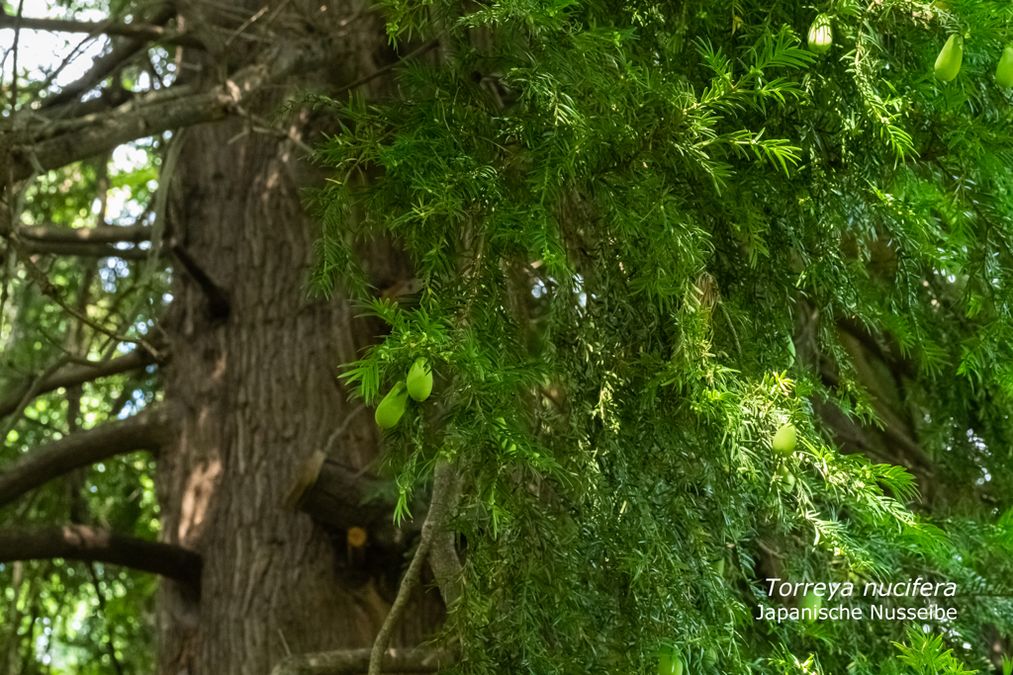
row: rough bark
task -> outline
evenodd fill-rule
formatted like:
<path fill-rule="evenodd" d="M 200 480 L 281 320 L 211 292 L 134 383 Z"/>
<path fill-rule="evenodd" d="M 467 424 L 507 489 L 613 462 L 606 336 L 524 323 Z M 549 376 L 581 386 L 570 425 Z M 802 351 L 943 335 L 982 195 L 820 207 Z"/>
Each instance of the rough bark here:
<path fill-rule="evenodd" d="M 266 673 L 287 655 L 370 645 L 388 604 L 380 570 L 351 570 L 342 562 L 346 552 L 306 514 L 283 507 L 294 470 L 325 443 L 354 407 L 336 379 L 337 364 L 354 359 L 379 331 L 339 297 L 327 302 L 307 296 L 307 274 L 317 229 L 301 208 L 300 192 L 310 182 L 297 142 L 304 135 L 307 116 L 294 111 L 284 122 L 289 138 L 253 133 L 242 119 L 193 127 L 186 132 L 171 193 L 168 223 L 174 237 L 208 278 L 229 297 L 229 313 L 223 316 L 210 312 L 203 283 L 177 268 L 172 309 L 164 324 L 174 357 L 166 373 L 166 399 L 182 411 L 177 445 L 158 464 L 165 540 L 197 551 L 203 556 L 202 601 L 197 604 L 168 588 L 161 593 L 161 674 L 220 675 Z M 354 32 L 347 30 L 324 76 L 339 86 L 377 68 L 372 55 L 385 52 L 382 25 L 362 15 L 364 8 L 332 2 L 324 19 L 359 15 Z M 376 455 L 377 437 L 369 415 L 360 415 L 339 442 L 342 462 L 359 470 Z M 417 645 L 434 628 L 443 609 L 437 595 L 429 592 L 414 608 L 394 642 Z M 403 262 L 385 246 L 366 253 L 371 271 L 380 279 L 404 278 Z M 287 90 L 278 90 L 249 112 L 267 116 L 275 110 Z M 217 22 L 208 5 L 191 21 Z M 328 85 L 305 71 L 299 84 Z M 238 4 L 252 15 L 259 5 L 246 1 Z M 401 560 L 395 560 L 394 578 L 401 572 Z M 283 12 L 274 25 L 288 25 Z"/>

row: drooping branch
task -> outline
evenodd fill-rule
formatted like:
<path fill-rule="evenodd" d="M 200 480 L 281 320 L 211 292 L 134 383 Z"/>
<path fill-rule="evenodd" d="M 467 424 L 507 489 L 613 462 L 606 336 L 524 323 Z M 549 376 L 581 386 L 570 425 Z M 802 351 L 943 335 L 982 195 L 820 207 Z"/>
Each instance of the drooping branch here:
<path fill-rule="evenodd" d="M 162 91 L 156 92 L 158 102 L 145 105 L 145 98 L 139 98 L 109 112 L 80 120 L 81 124 L 58 135 L 41 140 L 31 135 L 6 139 L 12 146 L 10 175 L 13 180 L 23 180 L 37 171 L 54 169 L 133 140 L 164 131 L 222 119 L 268 85 L 278 81 L 297 71 L 313 67 L 322 57 L 322 52 L 311 45 L 290 45 L 265 54 L 264 60 L 241 70 L 225 82 L 207 91 L 176 97 L 167 97 Z"/>
<path fill-rule="evenodd" d="M 401 582 L 395 599 L 376 636 L 370 652 L 368 675 L 380 675 L 384 657 L 394 628 L 403 614 L 413 591 L 418 586 L 422 568 L 429 555 L 434 540 L 445 532 L 456 505 L 458 491 L 456 472 L 453 466 L 445 460 L 439 460 L 435 469 L 430 507 L 425 520 L 417 549 Z"/>
<path fill-rule="evenodd" d="M 66 526 L 34 530 L 24 529 L 0 530 L 0 562 L 61 558 L 73 560 L 101 562 L 153 573 L 179 581 L 195 589 L 199 587 L 202 560 L 197 553 L 177 546 L 130 537 L 83 525 Z"/>
<path fill-rule="evenodd" d="M 171 417 L 165 409 L 155 408 L 121 421 L 110 422 L 60 439 L 33 450 L 0 472 L 0 506 L 6 505 L 15 499 L 50 480 L 74 470 L 117 455 L 139 450 L 157 450 L 171 437 L 173 426 Z"/>
<path fill-rule="evenodd" d="M 102 378 L 142 368 L 155 362 L 153 355 L 143 349 L 136 349 L 128 354 L 93 364 L 72 364 L 65 366 L 39 382 L 34 387 L 36 396 L 64 387 L 71 387 Z M 0 397 L 0 417 L 6 416 L 14 412 L 23 398 L 33 386 L 33 382 L 29 379 L 13 389 L 8 393 Z"/>
<path fill-rule="evenodd" d="M 348 673 L 360 673 L 367 668 L 370 655 L 370 649 L 350 649 L 299 655 L 293 655 L 282 660 L 271 670 L 271 675 L 338 675 Z M 382 665 L 385 672 L 414 673 L 428 673 L 437 672 L 453 665 L 455 661 L 453 653 L 447 650 L 415 648 L 406 649 L 388 649 L 383 655 Z"/>

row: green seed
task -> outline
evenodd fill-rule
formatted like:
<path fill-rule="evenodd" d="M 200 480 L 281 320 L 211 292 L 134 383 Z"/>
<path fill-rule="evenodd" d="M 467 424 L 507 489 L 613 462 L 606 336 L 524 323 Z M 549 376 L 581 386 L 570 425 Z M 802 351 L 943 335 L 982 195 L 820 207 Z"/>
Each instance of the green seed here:
<path fill-rule="evenodd" d="M 676 654 L 669 650 L 664 649 L 659 652 L 658 675 L 682 675 L 684 666 L 682 661 Z"/>
<path fill-rule="evenodd" d="M 941 81 L 945 82 L 949 82 L 955 79 L 961 68 L 963 53 L 963 37 L 957 34 L 952 34 L 948 39 L 944 46 L 939 53 L 935 62 L 934 69 L 935 77 Z"/>
<path fill-rule="evenodd" d="M 833 41 L 833 36 L 830 18 L 824 14 L 819 14 L 810 26 L 807 37 L 807 42 L 809 50 L 815 53 L 820 54 L 826 53 L 832 45 Z"/>
<path fill-rule="evenodd" d="M 1000 87 L 1007 88 L 1013 87 L 1013 46 L 1006 46 L 999 61 L 996 69 L 995 78 L 997 83 Z"/>
<path fill-rule="evenodd" d="M 406 410 L 408 393 L 404 390 L 404 384 L 398 381 L 385 396 L 378 405 L 376 409 L 374 418 L 378 426 L 385 429 L 390 429 L 397 425 Z"/>
<path fill-rule="evenodd" d="M 809 592 L 803 596 L 800 603 L 800 607 L 804 610 L 806 609 L 811 610 L 815 613 L 819 611 L 823 604 L 823 597 L 812 592 Z"/>
<path fill-rule="evenodd" d="M 794 451 L 797 441 L 797 432 L 795 428 L 790 422 L 780 427 L 775 434 L 772 440 L 772 447 L 775 452 L 784 455 L 789 455 Z"/>
<path fill-rule="evenodd" d="M 419 402 L 425 401 L 430 396 L 433 386 L 433 376 L 425 358 L 419 357 L 413 364 L 409 370 L 406 379 L 407 390 L 412 399 Z"/>

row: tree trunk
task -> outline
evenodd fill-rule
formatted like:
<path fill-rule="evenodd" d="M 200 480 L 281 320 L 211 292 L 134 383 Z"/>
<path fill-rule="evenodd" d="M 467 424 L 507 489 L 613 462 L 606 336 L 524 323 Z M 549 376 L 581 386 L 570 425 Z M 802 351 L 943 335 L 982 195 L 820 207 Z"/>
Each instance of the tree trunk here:
<path fill-rule="evenodd" d="M 199 600 L 172 582 L 165 582 L 160 598 L 160 672 L 166 675 L 250 675 L 266 673 L 285 654 L 369 645 L 393 596 L 373 571 L 348 569 L 344 545 L 301 512 L 282 507 L 294 471 L 314 452 L 323 449 L 330 435 L 356 407 L 336 378 L 338 364 L 354 359 L 379 331 L 339 297 L 328 302 L 308 296 L 306 278 L 317 228 L 301 207 L 300 191 L 306 186 L 305 158 L 290 138 L 251 131 L 249 121 L 233 120 L 186 130 L 171 190 L 169 234 L 177 246 L 172 308 L 165 327 L 173 358 L 166 375 L 166 404 L 178 412 L 179 442 L 161 456 L 158 475 L 164 538 L 199 552 L 204 560 Z M 382 25 L 373 19 L 355 22 L 357 34 L 344 38 L 356 56 L 335 52 L 335 63 L 322 70 L 351 81 L 378 67 L 371 55 L 385 53 Z M 369 411 L 359 413 L 335 445 L 335 453 L 350 465 L 361 467 L 375 457 L 378 438 Z M 431 591 L 406 621 L 396 642 L 414 645 L 433 630 L 443 609 Z M 399 256 L 378 245 L 367 262 L 375 276 L 390 279 L 407 278 Z M 278 127 L 303 137 L 307 115 L 295 112 Z M 287 92 L 281 92 L 252 113 L 269 119 Z M 330 6 L 330 16 L 351 14 L 352 8 Z M 284 15 L 274 25 L 286 26 Z"/>

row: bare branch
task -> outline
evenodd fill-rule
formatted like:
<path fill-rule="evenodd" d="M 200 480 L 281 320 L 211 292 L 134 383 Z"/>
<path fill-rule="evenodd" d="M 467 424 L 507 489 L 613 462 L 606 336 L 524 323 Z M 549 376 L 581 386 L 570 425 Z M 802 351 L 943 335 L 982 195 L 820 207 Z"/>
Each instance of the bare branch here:
<path fill-rule="evenodd" d="M 59 92 L 47 97 L 41 107 L 49 108 L 74 101 L 84 94 L 97 86 L 147 46 L 147 40 L 129 39 L 121 41 L 114 41 L 110 51 L 96 59 L 90 69 L 79 79 L 61 88 Z M 160 25 L 171 19 L 176 14 L 170 5 L 166 5 L 151 19 L 151 25 Z M 60 69 L 67 64 L 66 59 Z M 43 86 L 48 86 L 50 79 Z"/>
<path fill-rule="evenodd" d="M 117 455 L 139 450 L 157 450 L 171 437 L 173 426 L 171 416 L 163 409 L 153 409 L 124 420 L 106 423 L 92 429 L 73 434 L 36 448 L 6 468 L 0 475 L 0 506 L 5 505 L 54 478 L 74 470 Z"/>
<path fill-rule="evenodd" d="M 284 659 L 271 671 L 271 675 L 337 675 L 347 673 L 360 673 L 367 668 L 370 655 L 370 649 L 350 649 L 291 656 Z M 383 669 L 388 672 L 411 673 L 429 673 L 441 671 L 453 665 L 455 661 L 454 655 L 447 650 L 412 648 L 407 649 L 388 649 L 383 655 Z"/>
<path fill-rule="evenodd" d="M 86 257 L 115 257 L 127 260 L 146 260 L 153 254 L 149 251 L 137 248 L 122 249 L 112 245 L 118 243 L 137 243 L 150 239 L 151 228 L 144 226 L 118 226 L 102 225 L 94 227 L 70 228 L 48 225 L 20 227 L 17 232 L 23 251 L 34 253 Z"/>
<path fill-rule="evenodd" d="M 43 242 L 35 240 L 22 242 L 22 251 L 33 254 L 67 256 L 86 258 L 104 258 L 111 257 L 131 261 L 137 261 L 146 260 L 154 254 L 150 251 L 134 247 L 122 249 L 112 245 L 94 242 Z"/>
<path fill-rule="evenodd" d="M 74 129 L 42 141 L 31 137 L 13 139 L 10 175 L 16 181 L 23 180 L 37 171 L 50 170 L 93 155 L 134 139 L 153 135 L 163 131 L 222 119 L 266 86 L 282 79 L 299 70 L 311 67 L 321 58 L 320 50 L 308 45 L 291 45 L 282 49 L 270 51 L 262 62 L 243 69 L 230 79 L 206 92 L 171 98 L 146 106 L 143 97 L 102 115 L 98 115 Z"/>
<path fill-rule="evenodd" d="M 133 38 L 140 41 L 169 43 L 191 46 L 201 46 L 194 37 L 182 32 L 172 30 L 160 25 L 141 23 L 126 23 L 106 21 L 93 22 L 65 19 L 22 17 L 20 23 L 22 29 L 56 32 L 85 33 L 92 35 L 106 34 Z M 9 28 L 15 26 L 17 18 L 0 12 L 0 28 Z"/>
<path fill-rule="evenodd" d="M 195 589 L 199 588 L 202 561 L 198 554 L 178 546 L 120 535 L 104 530 L 82 525 L 66 526 L 33 530 L 23 529 L 0 530 L 0 562 L 62 558 L 72 560 L 101 562 L 153 573 L 182 582 Z"/>
<path fill-rule="evenodd" d="M 462 582 L 463 568 L 457 553 L 454 533 L 448 529 L 435 535 L 430 553 L 429 562 L 445 605 L 449 608 L 458 602 L 463 592 Z"/>
<path fill-rule="evenodd" d="M 53 391 L 62 387 L 68 387 L 77 385 L 104 377 L 142 368 L 155 362 L 154 356 L 142 349 L 137 349 L 131 353 L 102 362 L 66 365 L 40 380 L 35 389 L 35 394 L 39 395 Z M 19 403 L 32 385 L 33 380 L 29 379 L 9 393 L 0 398 L 0 418 L 15 412 Z"/>
<path fill-rule="evenodd" d="M 151 228 L 143 225 L 129 225 L 125 226 L 105 225 L 100 225 L 92 227 L 70 228 L 53 225 L 38 225 L 36 226 L 23 226 L 18 229 L 18 234 L 24 242 L 75 243 L 109 244 L 114 243 L 138 243 L 150 240 Z"/>

